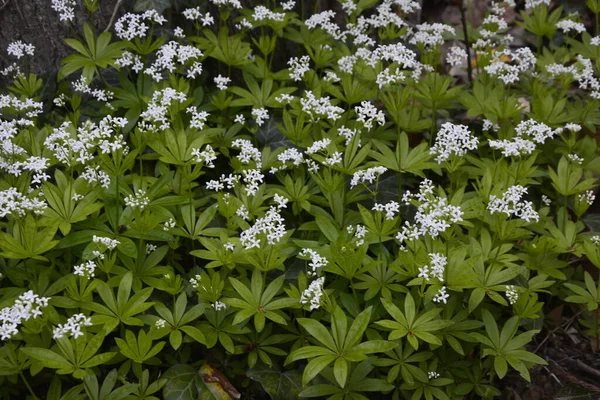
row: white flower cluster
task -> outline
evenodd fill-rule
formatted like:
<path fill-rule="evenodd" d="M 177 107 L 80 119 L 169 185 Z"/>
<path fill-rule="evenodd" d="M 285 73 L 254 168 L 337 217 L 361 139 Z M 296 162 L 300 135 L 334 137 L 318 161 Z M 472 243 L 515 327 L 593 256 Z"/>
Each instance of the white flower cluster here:
<path fill-rule="evenodd" d="M 209 113 L 205 111 L 198 111 L 197 106 L 190 106 L 186 109 L 186 113 L 193 115 L 190 121 L 190 127 L 198 129 L 203 130 L 208 117 Z"/>
<path fill-rule="evenodd" d="M 422 44 L 426 48 L 433 48 L 444 44 L 444 40 L 443 35 L 446 33 L 451 35 L 455 35 L 455 29 L 449 25 L 438 23 L 428 24 L 430 23 L 424 23 L 416 26 L 417 30 L 412 36 L 408 42 L 415 45 Z"/>
<path fill-rule="evenodd" d="M 91 260 L 89 260 L 85 262 L 78 265 L 74 266 L 74 270 L 73 274 L 79 276 L 86 277 L 88 280 L 94 277 L 95 277 L 95 271 L 97 267 L 96 263 Z"/>
<path fill-rule="evenodd" d="M 231 190 L 234 186 L 234 184 L 239 182 L 239 175 L 229 174 L 229 176 L 222 175 L 218 180 L 212 180 L 206 183 L 207 189 L 212 190 L 218 192 L 226 188 Z"/>
<path fill-rule="evenodd" d="M 536 144 L 543 144 L 547 140 L 562 132 L 562 129 L 552 129 L 544 123 L 539 123 L 531 119 L 519 123 L 515 130 L 517 136 L 510 140 L 505 139 L 501 140 L 489 140 L 490 148 L 502 150 L 504 157 L 515 156 L 519 156 L 525 154 L 531 154 L 536 148 Z"/>
<path fill-rule="evenodd" d="M 210 13 L 208 12 L 203 15 L 200 11 L 200 6 L 195 8 L 188 8 L 183 11 L 184 17 L 189 20 L 195 21 L 199 20 L 204 27 L 214 25 L 214 19 Z"/>
<path fill-rule="evenodd" d="M 452 66 L 460 66 L 464 64 L 467 60 L 467 54 L 465 50 L 461 47 L 457 46 L 452 46 L 446 56 L 446 62 Z"/>
<path fill-rule="evenodd" d="M 218 89 L 222 90 L 226 90 L 228 88 L 228 84 L 232 81 L 231 80 L 229 77 L 225 77 L 220 74 L 218 76 L 214 78 L 214 81 L 217 86 Z"/>
<path fill-rule="evenodd" d="M 598 245 L 600 244 L 600 236 L 596 235 L 595 235 L 590 238 L 590 239 L 593 244 Z"/>
<path fill-rule="evenodd" d="M 419 273 L 418 277 L 422 277 L 429 282 L 430 278 L 430 275 L 435 278 L 442 282 L 444 281 L 444 276 L 445 268 L 447 264 L 447 257 L 440 253 L 430 253 L 429 256 L 431 260 L 430 265 L 426 265 L 419 269 Z"/>
<path fill-rule="evenodd" d="M 303 112 L 304 112 L 311 116 L 312 122 L 317 121 L 321 118 L 326 118 L 333 122 L 341 118 L 344 111 L 345 110 L 340 107 L 332 105 L 329 96 L 318 98 L 313 94 L 313 92 L 309 90 L 305 92 L 305 97 L 300 100 Z"/>
<path fill-rule="evenodd" d="M 27 321 L 32 318 L 34 319 L 42 315 L 41 309 L 47 306 L 50 299 L 51 298 L 41 297 L 31 290 L 20 295 L 13 305 L 0 310 L 0 340 L 7 340 L 18 334 L 18 327 L 25 321 Z"/>
<path fill-rule="evenodd" d="M 507 285 L 506 288 L 506 296 L 509 301 L 510 304 L 512 305 L 516 303 L 519 297 L 519 294 L 514 285 Z"/>
<path fill-rule="evenodd" d="M 280 195 L 276 193 L 273 199 L 276 204 L 277 209 L 286 208 L 289 201 L 289 199 L 284 196 Z"/>
<path fill-rule="evenodd" d="M 149 243 L 146 243 L 146 254 L 148 255 L 152 253 L 157 250 L 157 246 Z"/>
<path fill-rule="evenodd" d="M 265 121 L 269 119 L 269 114 L 267 109 L 265 108 L 256 108 L 252 109 L 251 113 L 255 120 L 258 126 L 262 126 L 263 125 Z"/>
<path fill-rule="evenodd" d="M 106 247 L 107 250 L 111 251 L 115 249 L 120 242 L 118 240 L 109 238 L 107 237 L 101 237 L 94 235 L 93 238 L 93 242 L 101 244 Z"/>
<path fill-rule="evenodd" d="M 331 144 L 331 140 L 329 138 L 325 138 L 325 139 L 314 141 L 312 145 L 306 149 L 305 153 L 311 155 L 323 150 L 326 150 L 329 145 Z"/>
<path fill-rule="evenodd" d="M 556 25 L 557 28 L 563 30 L 565 34 L 573 30 L 577 32 L 578 33 L 582 33 L 586 31 L 585 25 L 583 23 L 574 21 L 570 19 L 565 19 L 563 20 L 558 22 Z"/>
<path fill-rule="evenodd" d="M 101 170 L 99 166 L 93 167 L 87 165 L 85 171 L 80 176 L 89 183 L 100 183 L 100 186 L 107 189 L 110 185 L 111 180 L 107 173 Z"/>
<path fill-rule="evenodd" d="M 519 185 L 509 187 L 502 197 L 503 198 L 498 198 L 497 196 L 491 195 L 487 208 L 491 214 L 498 212 L 503 213 L 509 216 L 514 215 L 528 222 L 532 220 L 539 221 L 539 216 L 532 206 L 532 202 L 526 201 L 521 201 L 522 196 L 527 193 L 527 188 Z"/>
<path fill-rule="evenodd" d="M 159 124 L 159 130 L 167 130 L 170 126 L 167 116 L 168 111 L 170 106 L 173 101 L 184 102 L 187 98 L 185 94 L 181 92 L 178 92 L 172 88 L 168 87 L 162 90 L 155 91 L 149 104 L 147 110 L 141 113 L 140 116 L 146 124 Z M 148 130 L 152 128 L 149 126 L 142 126 Z"/>
<path fill-rule="evenodd" d="M 194 148 L 192 151 L 192 156 L 196 157 L 195 162 L 199 163 L 203 162 L 207 167 L 211 168 L 215 168 L 213 161 L 217 159 L 216 153 L 211 146 L 207 144 L 202 152 L 199 148 Z"/>
<path fill-rule="evenodd" d="M 264 175 L 257 169 L 242 170 L 243 177 L 243 181 L 245 185 L 245 191 L 248 196 L 254 196 L 259 188 L 259 184 L 263 183 Z"/>
<path fill-rule="evenodd" d="M 579 87 L 584 90 L 591 89 L 591 97 L 595 99 L 600 99 L 600 83 L 594 75 L 594 68 L 592 64 L 591 60 L 578 56 L 578 64 L 577 62 L 578 69 L 574 75 L 575 79 L 577 79 L 579 83 Z"/>
<path fill-rule="evenodd" d="M 4 95 L 0 94 L 0 110 L 6 108 L 15 109 L 13 110 L 20 113 L 24 113 L 27 118 L 35 118 L 43 112 L 43 103 L 35 101 L 31 98 L 27 98 L 23 100 L 21 100 L 13 95 Z M 16 121 L 16 124 L 21 125 L 25 125 L 34 126 L 33 122 L 23 118 Z"/>
<path fill-rule="evenodd" d="M 380 166 L 376 167 L 372 167 L 365 170 L 360 170 L 354 173 L 349 187 L 353 188 L 359 184 L 359 183 L 363 183 L 367 182 L 371 184 L 381 175 L 387 171 L 387 168 Z"/>
<path fill-rule="evenodd" d="M 310 301 L 310 311 L 320 308 L 320 300 L 323 294 L 323 288 L 325 277 L 320 277 L 312 282 L 306 290 L 302 293 L 300 301 L 301 304 L 306 304 Z"/>
<path fill-rule="evenodd" d="M 400 204 L 395 201 L 391 201 L 384 205 L 384 204 L 375 203 L 372 209 L 372 210 L 380 212 L 385 212 L 386 214 L 386 220 L 393 220 L 400 210 Z"/>
<path fill-rule="evenodd" d="M 82 313 L 76 314 L 71 317 L 67 321 L 64 325 L 58 324 L 53 330 L 53 337 L 55 340 L 63 337 L 66 335 L 67 337 L 72 336 L 76 339 L 83 335 L 82 328 L 84 326 L 92 326 L 91 318 L 87 317 Z"/>
<path fill-rule="evenodd" d="M 161 329 L 165 327 L 166 325 L 166 321 L 163 319 L 157 319 L 159 320 L 155 321 L 155 324 L 154 324 L 157 329 Z"/>
<path fill-rule="evenodd" d="M 74 91 L 79 92 L 90 95 L 94 98 L 99 101 L 105 102 L 108 107 L 112 109 L 113 106 L 108 102 L 113 99 L 114 93 L 110 91 L 102 89 L 92 89 L 89 85 L 86 78 L 82 75 L 78 81 L 73 82 L 73 87 Z"/>
<path fill-rule="evenodd" d="M 277 160 L 283 164 L 277 167 L 272 167 L 270 171 L 271 174 L 275 174 L 278 171 L 288 169 L 287 162 L 292 162 L 294 166 L 298 166 L 302 164 L 305 160 L 303 154 L 298 149 L 294 148 L 288 148 L 281 153 L 277 155 Z"/>
<path fill-rule="evenodd" d="M 183 66 L 189 61 L 192 61 L 191 65 L 187 71 L 186 78 L 194 79 L 202 73 L 202 64 L 198 60 L 204 55 L 200 49 L 190 45 L 184 45 L 175 41 L 171 41 L 163 45 L 156 53 L 156 59 L 151 66 L 145 69 L 144 73 L 152 77 L 154 81 L 159 82 L 163 79 L 162 71 L 167 71 L 171 73 L 176 71 L 178 65 Z"/>
<path fill-rule="evenodd" d="M 14 186 L 10 188 L 2 191 L 0 191 L 0 218 L 3 218 L 10 214 L 11 215 L 21 217 L 25 216 L 27 211 L 30 211 L 37 215 L 42 215 L 48 206 L 46 202 L 37 198 L 29 198 L 19 192 Z"/>
<path fill-rule="evenodd" d="M 364 226 L 359 224 L 355 226 L 351 225 L 348 226 L 347 229 L 348 234 L 354 234 L 354 238 L 356 247 L 361 247 L 364 243 L 364 239 L 366 235 L 368 229 Z"/>
<path fill-rule="evenodd" d="M 548 196 L 544 195 L 541 196 L 542 203 L 546 206 L 550 206 L 552 202 Z"/>
<path fill-rule="evenodd" d="M 149 10 L 141 14 L 125 13 L 115 24 L 115 32 L 120 39 L 124 39 L 132 41 L 136 38 L 144 39 L 149 28 L 149 27 L 145 22 L 147 21 L 157 23 L 160 25 L 168 21 L 155 10 Z"/>
<path fill-rule="evenodd" d="M 447 304 L 447 299 L 449 298 L 449 294 L 446 291 L 446 286 L 442 286 L 442 287 L 438 292 L 434 298 L 432 300 L 437 303 L 442 302 L 445 304 Z"/>
<path fill-rule="evenodd" d="M 492 76 L 496 77 L 502 81 L 506 85 L 518 82 L 521 74 L 533 71 L 536 64 L 536 58 L 535 56 L 528 47 L 522 47 L 515 50 L 506 49 L 498 51 L 494 54 L 494 58 L 491 64 L 484 67 L 484 70 Z"/>
<path fill-rule="evenodd" d="M 150 200 L 146 195 L 146 191 L 142 190 L 143 189 L 139 189 L 132 195 L 127 196 L 124 200 L 125 204 L 133 209 L 138 208 L 142 210 L 149 204 Z"/>
<path fill-rule="evenodd" d="M 440 374 L 434 371 L 429 371 L 428 374 L 428 379 L 435 379 L 440 377 Z"/>
<path fill-rule="evenodd" d="M 359 131 L 356 129 L 351 129 L 344 126 L 342 126 L 338 128 L 338 136 L 343 136 L 345 139 L 345 145 L 348 146 L 354 137 Z M 360 148 L 361 145 L 360 140 L 358 144 Z"/>
<path fill-rule="evenodd" d="M 385 115 L 383 111 L 377 109 L 373 104 L 368 101 L 363 101 L 360 106 L 355 106 L 355 110 L 358 115 L 357 121 L 362 122 L 365 128 L 370 131 L 373 126 L 373 122 L 377 122 L 380 126 L 385 124 Z"/>
<path fill-rule="evenodd" d="M 440 164 L 450 158 L 452 154 L 459 156 L 464 156 L 468 150 L 476 150 L 479 142 L 478 138 L 472 135 L 467 126 L 463 125 L 456 125 L 449 122 L 445 122 L 437 134 L 434 146 L 431 148 L 430 153 L 437 156 L 436 161 Z"/>
<path fill-rule="evenodd" d="M 218 6 L 232 7 L 236 9 L 238 9 L 242 8 L 241 2 L 238 0 L 210 0 L 212 3 Z"/>
<path fill-rule="evenodd" d="M 34 54 L 35 48 L 32 44 L 21 42 L 23 41 L 19 40 L 9 44 L 7 49 L 7 53 L 19 59 L 27 55 L 32 57 Z"/>
<path fill-rule="evenodd" d="M 300 257 L 307 257 L 311 259 L 309 265 L 313 271 L 309 271 L 309 275 L 316 276 L 318 270 L 319 270 L 328 264 L 328 260 L 324 257 L 319 254 L 315 251 L 307 248 L 303 248 L 299 254 Z"/>
<path fill-rule="evenodd" d="M 115 61 L 115 65 L 120 68 L 130 67 L 134 72 L 138 73 L 143 70 L 144 66 L 142 59 L 139 55 L 130 53 L 129 51 L 123 51 L 120 58 Z"/>
<path fill-rule="evenodd" d="M 288 64 L 290 67 L 290 71 L 289 76 L 295 81 L 301 81 L 306 72 L 310 71 L 310 66 L 309 64 L 310 60 L 309 56 L 305 55 L 300 58 L 296 57 L 291 58 L 288 62 Z"/>
<path fill-rule="evenodd" d="M 585 202 L 589 205 L 593 204 L 595 200 L 595 195 L 593 191 L 594 190 L 588 190 L 578 195 L 578 201 L 581 203 Z"/>
<path fill-rule="evenodd" d="M 281 239 L 286 233 L 284 222 L 285 222 L 284 218 L 279 214 L 279 210 L 275 207 L 271 207 L 266 213 L 263 218 L 256 219 L 255 224 L 241 233 L 240 236 L 241 243 L 247 251 L 248 250 L 254 248 L 260 248 L 262 240 L 259 236 L 266 236 L 267 242 L 270 246 L 280 241 Z"/>
<path fill-rule="evenodd" d="M 76 0 L 52 0 L 51 5 L 53 10 L 59 13 L 60 21 L 72 21 L 75 16 L 75 12 Z"/>
<path fill-rule="evenodd" d="M 526 10 L 529 10 L 538 6 L 543 5 L 549 6 L 551 2 L 551 0 L 526 0 L 525 2 L 525 6 Z"/>
<path fill-rule="evenodd" d="M 175 219 L 171 217 L 169 220 L 164 223 L 163 230 L 168 232 L 170 230 L 176 227 L 176 221 Z"/>
<path fill-rule="evenodd" d="M 584 159 L 580 156 L 577 154 L 571 153 L 567 155 L 567 159 L 572 162 L 576 164 L 581 165 L 583 164 Z"/>
<path fill-rule="evenodd" d="M 224 303 L 220 301 L 216 301 L 215 303 L 211 304 L 211 306 L 215 311 L 219 311 L 224 310 L 227 308 L 227 305 Z"/>
<path fill-rule="evenodd" d="M 254 161 L 257 168 L 262 168 L 262 156 L 260 150 L 253 146 L 250 140 L 244 139 L 237 139 L 232 142 L 232 147 L 241 150 L 240 154 L 236 157 L 244 164 L 250 164 L 250 162 Z"/>
<path fill-rule="evenodd" d="M 308 29 L 315 29 L 319 27 L 321 28 L 337 39 L 340 34 L 340 29 L 338 25 L 331 21 L 331 20 L 335 19 L 336 13 L 331 10 L 327 10 L 320 13 L 313 14 L 311 17 L 304 21 L 305 24 Z"/>
<path fill-rule="evenodd" d="M 256 21 L 268 20 L 269 21 L 281 22 L 284 20 L 286 13 L 277 13 L 270 10 L 264 6 L 260 5 L 254 7 L 254 12 L 251 17 Z"/>
<path fill-rule="evenodd" d="M 421 182 L 419 189 L 419 193 L 413 194 L 408 190 L 403 196 L 403 200 L 407 205 L 410 204 L 411 199 L 415 198 L 418 204 L 413 224 L 407 221 L 395 238 L 402 243 L 407 240 L 412 241 L 424 236 L 428 235 L 433 238 L 437 237 L 440 233 L 444 232 L 451 226 L 450 223 L 457 223 L 462 221 L 463 212 L 459 206 L 455 206 L 449 205 L 447 198 L 438 197 L 433 194 L 434 188 L 432 181 L 427 178 Z"/>

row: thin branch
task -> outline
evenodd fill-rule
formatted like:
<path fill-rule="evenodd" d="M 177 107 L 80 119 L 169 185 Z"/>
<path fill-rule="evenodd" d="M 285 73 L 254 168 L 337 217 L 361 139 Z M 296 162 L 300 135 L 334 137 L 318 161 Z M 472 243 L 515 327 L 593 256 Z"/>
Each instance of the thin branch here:
<path fill-rule="evenodd" d="M 121 6 L 123 2 L 123 0 L 118 0 L 114 8 L 110 19 L 107 26 L 104 31 L 104 32 L 108 32 L 111 28 L 116 18 L 118 11 Z"/>
<path fill-rule="evenodd" d="M 464 43 L 466 47 L 467 57 L 467 67 L 469 83 L 472 84 L 473 80 L 473 76 L 471 60 L 471 52 L 468 34 L 467 20 L 466 17 L 464 2 L 465 1 L 461 0 L 460 3 L 460 10 L 464 36 Z"/>
<path fill-rule="evenodd" d="M 9 3 L 10 0 L 3 0 L 2 5 L 0 5 L 0 11 L 6 7 Z"/>

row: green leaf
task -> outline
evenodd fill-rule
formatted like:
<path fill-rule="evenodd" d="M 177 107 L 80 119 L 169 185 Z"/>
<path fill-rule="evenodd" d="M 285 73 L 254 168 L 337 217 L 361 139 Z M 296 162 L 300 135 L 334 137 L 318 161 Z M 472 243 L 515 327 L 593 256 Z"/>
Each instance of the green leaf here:
<path fill-rule="evenodd" d="M 309 332 L 310 336 L 311 335 L 321 343 L 333 351 L 337 351 L 337 348 L 334 339 L 324 325 L 317 321 L 312 319 L 302 318 L 298 318 L 297 320 L 300 325 Z"/>
<path fill-rule="evenodd" d="M 285 400 L 298 398 L 300 392 L 302 388 L 302 384 L 301 380 L 302 372 L 298 370 L 280 371 L 273 366 L 271 367 L 255 367 L 247 370 L 246 375 L 251 379 L 259 382 L 265 391 L 270 396 L 272 400 Z"/>
<path fill-rule="evenodd" d="M 45 367 L 49 368 L 58 369 L 63 369 L 72 368 L 73 365 L 66 359 L 53 351 L 46 349 L 34 347 L 23 347 L 19 349 L 19 350 L 31 358 L 41 361 Z"/>
<path fill-rule="evenodd" d="M 345 386 L 348 373 L 348 365 L 347 361 L 343 358 L 338 358 L 334 364 L 333 372 L 337 382 L 342 389 Z"/>

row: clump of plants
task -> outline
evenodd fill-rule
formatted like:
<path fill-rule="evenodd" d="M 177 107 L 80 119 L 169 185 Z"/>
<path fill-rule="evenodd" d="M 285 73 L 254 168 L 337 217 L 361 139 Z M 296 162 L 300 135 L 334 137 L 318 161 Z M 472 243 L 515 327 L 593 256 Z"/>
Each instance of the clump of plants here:
<path fill-rule="evenodd" d="M 73 50 L 60 69 L 58 91 L 49 99 L 42 98 L 42 80 L 28 71 L 26 59 L 35 55 L 33 46 L 17 41 L 7 51 L 17 59 L 2 72 L 15 80 L 0 97 L 0 274 L 0 397 L 62 399 L 235 399 L 240 398 L 421 399 L 493 398 L 510 369 L 528 381 L 532 369 L 547 362 L 528 347 L 541 328 L 545 303 L 585 303 L 584 315 L 597 309 L 599 301 L 600 238 L 584 222 L 598 186 L 597 127 L 600 122 L 600 36 L 592 36 L 581 22 L 545 1 L 528 0 L 517 21 L 509 24 L 504 17 L 512 2 L 492 2 L 481 26 L 408 23 L 420 4 L 406 0 L 343 0 L 338 13 L 292 0 L 244 8 L 238 0 L 217 0 L 171 14 L 172 22 L 154 9 L 120 16 L 110 34 L 93 24 L 98 1 L 83 1 L 90 23 L 74 26 L 75 0 L 52 0 L 58 17 L 73 27 L 74 37 L 65 41 Z M 531 45 L 516 47 L 507 33 L 515 23 L 521 24 Z M 585 318 L 591 337 L 600 337 L 597 313 Z M 587 5 L 598 16 L 600 6 L 592 0 Z"/>

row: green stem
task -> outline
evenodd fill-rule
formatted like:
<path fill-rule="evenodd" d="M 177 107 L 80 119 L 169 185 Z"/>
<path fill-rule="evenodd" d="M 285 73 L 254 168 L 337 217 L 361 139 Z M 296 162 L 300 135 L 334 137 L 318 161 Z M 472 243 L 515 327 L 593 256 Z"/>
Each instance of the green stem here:
<path fill-rule="evenodd" d="M 19 371 L 19 375 L 25 384 L 29 392 L 34 398 L 34 399 L 38 399 L 40 398 L 36 396 L 33 390 L 25 377 L 22 372 L 23 371 Z"/>

